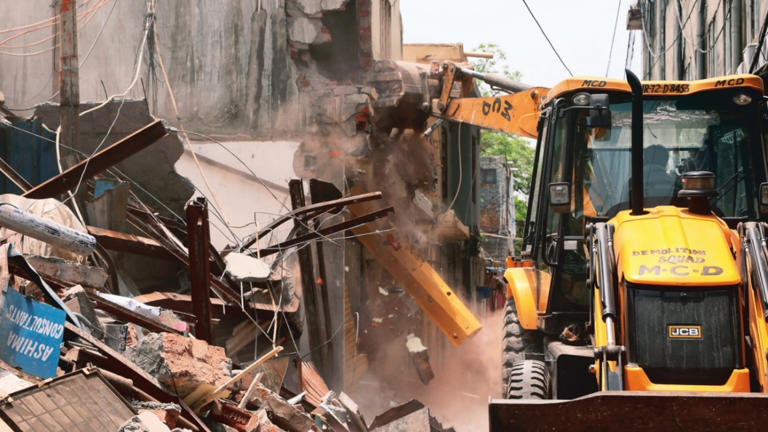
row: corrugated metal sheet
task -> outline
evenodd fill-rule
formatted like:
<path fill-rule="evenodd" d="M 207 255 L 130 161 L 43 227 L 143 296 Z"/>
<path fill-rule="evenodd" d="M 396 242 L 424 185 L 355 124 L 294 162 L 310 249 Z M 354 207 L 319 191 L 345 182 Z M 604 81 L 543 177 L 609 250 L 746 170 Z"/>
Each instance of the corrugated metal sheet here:
<path fill-rule="evenodd" d="M 55 133 L 43 126 L 41 122 L 33 119 L 29 120 L 12 121 L 13 126 L 31 133 L 28 133 L 0 124 L 0 156 L 20 174 L 32 184 L 36 185 L 52 177 L 58 173 L 56 158 L 55 144 L 50 141 L 55 141 Z M 21 193 L 20 189 L 0 173 L 0 193 Z M 31 134 L 39 135 L 50 140 L 44 139 Z"/>
<path fill-rule="evenodd" d="M 8 419 L 23 431 L 46 432 L 74 432 L 115 431 L 136 413 L 131 407 L 107 382 L 99 373 L 82 369 L 76 372 L 59 377 L 41 386 L 35 386 L 12 393 L 10 398 L 1 407 Z"/>

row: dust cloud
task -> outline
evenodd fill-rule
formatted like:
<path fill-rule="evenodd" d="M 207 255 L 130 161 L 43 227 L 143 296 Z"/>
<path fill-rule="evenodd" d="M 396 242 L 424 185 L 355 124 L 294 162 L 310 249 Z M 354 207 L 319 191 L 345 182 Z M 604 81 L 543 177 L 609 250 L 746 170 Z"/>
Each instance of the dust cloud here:
<path fill-rule="evenodd" d="M 501 394 L 502 309 L 480 319 L 484 328 L 457 347 L 446 342 L 438 361 L 434 352 L 430 355 L 435 377 L 427 386 L 421 383 L 407 353 L 404 337 L 382 343 L 387 344 L 379 355 L 371 361 L 369 371 L 348 392 L 357 401 L 369 421 L 369 413 L 378 413 L 415 398 L 428 407 L 432 416 L 436 417 L 445 427 L 453 426 L 457 432 L 472 432 L 488 430 L 488 401 L 490 397 L 499 398 Z"/>

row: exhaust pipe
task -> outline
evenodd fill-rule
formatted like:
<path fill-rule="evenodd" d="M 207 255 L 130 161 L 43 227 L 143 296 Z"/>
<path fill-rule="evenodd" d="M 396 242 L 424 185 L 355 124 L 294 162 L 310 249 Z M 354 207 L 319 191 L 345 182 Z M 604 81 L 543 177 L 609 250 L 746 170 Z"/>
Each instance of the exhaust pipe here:
<path fill-rule="evenodd" d="M 642 215 L 648 213 L 644 211 L 644 200 L 643 159 L 643 113 L 642 86 L 638 77 L 629 69 L 625 69 L 628 82 L 632 92 L 632 114 L 631 119 L 632 123 L 631 136 L 631 194 L 630 198 L 631 210 L 631 215 Z"/>

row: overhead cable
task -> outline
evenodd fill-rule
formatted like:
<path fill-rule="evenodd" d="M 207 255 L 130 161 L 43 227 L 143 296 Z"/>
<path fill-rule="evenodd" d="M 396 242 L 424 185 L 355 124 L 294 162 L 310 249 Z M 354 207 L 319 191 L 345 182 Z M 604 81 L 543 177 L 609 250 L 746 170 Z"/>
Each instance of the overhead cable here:
<path fill-rule="evenodd" d="M 563 66 L 572 77 L 573 74 L 564 61 L 556 49 L 544 30 L 536 17 L 528 5 L 526 0 L 522 0 L 523 3 L 531 16 L 537 25 L 543 35 L 549 44 L 555 54 Z"/>
<path fill-rule="evenodd" d="M 614 45 L 617 28 L 619 15 L 621 8 L 622 1 L 620 0 L 618 2 L 614 26 L 611 41 L 606 69 L 605 76 L 608 76 Z"/>

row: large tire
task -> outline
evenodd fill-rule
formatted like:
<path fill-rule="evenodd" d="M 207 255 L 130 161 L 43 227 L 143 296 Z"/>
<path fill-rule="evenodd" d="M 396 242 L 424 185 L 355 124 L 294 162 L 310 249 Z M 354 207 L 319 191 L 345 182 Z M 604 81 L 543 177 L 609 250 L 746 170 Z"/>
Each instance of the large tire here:
<path fill-rule="evenodd" d="M 522 328 L 519 321 L 515 305 L 513 298 L 508 298 L 505 309 L 503 336 L 502 369 L 502 394 L 506 393 L 509 376 L 513 367 L 516 362 L 524 360 L 526 353 L 541 353 L 541 334 L 536 330 L 527 330 Z"/>
<path fill-rule="evenodd" d="M 523 360 L 515 363 L 511 370 L 506 393 L 506 399 L 547 399 L 550 393 L 549 388 L 549 373 L 545 363 L 539 360 Z"/>

